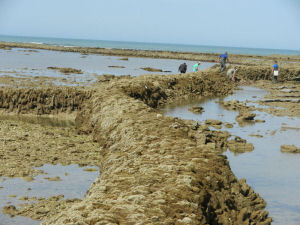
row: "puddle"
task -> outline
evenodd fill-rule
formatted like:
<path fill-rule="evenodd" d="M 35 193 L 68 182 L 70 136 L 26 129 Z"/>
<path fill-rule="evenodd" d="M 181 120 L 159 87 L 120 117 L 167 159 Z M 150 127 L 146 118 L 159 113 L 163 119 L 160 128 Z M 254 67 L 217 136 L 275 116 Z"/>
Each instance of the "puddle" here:
<path fill-rule="evenodd" d="M 80 167 L 77 165 L 70 165 L 66 166 L 58 165 L 44 165 L 44 166 L 36 168 L 44 171 L 44 173 L 35 177 L 33 181 L 27 182 L 19 178 L 12 178 L 0 177 L 0 184 L 1 187 L 0 192 L 0 208 L 4 207 L 2 206 L 13 205 L 23 204 L 27 202 L 18 199 L 24 196 L 33 197 L 42 197 L 46 198 L 57 195 L 64 195 L 64 199 L 77 198 L 82 199 L 86 192 L 95 179 L 99 176 L 99 170 L 92 172 L 85 171 L 88 168 L 98 169 L 95 167 Z M 33 225 L 40 224 L 41 221 L 37 221 L 24 217 L 18 216 L 11 218 L 7 215 L 0 212 L 0 225 L 15 225 L 19 224 L 26 225 Z M 51 181 L 45 178 L 56 177 L 60 177 L 61 181 Z M 17 197 L 8 197 L 14 195 Z"/>
<path fill-rule="evenodd" d="M 128 60 L 119 60 L 124 57 L 99 55 L 93 54 L 83 55 L 79 53 L 65 52 L 42 50 L 38 50 L 38 52 L 30 52 L 25 55 L 23 53 L 24 49 L 13 48 L 11 51 L 6 51 L 0 54 L 0 76 L 4 76 L 8 75 L 14 77 L 20 77 L 24 78 L 29 77 L 46 77 L 60 79 L 52 82 L 55 85 L 64 85 L 73 86 L 90 85 L 98 80 L 98 75 L 107 74 L 113 74 L 117 76 L 124 75 L 138 76 L 142 74 L 174 74 L 178 73 L 178 68 L 181 63 L 186 62 L 188 67 L 187 72 L 192 72 L 192 68 L 196 61 L 165 59 L 139 58 L 129 57 Z M 84 74 L 72 74 L 66 75 L 59 72 L 59 71 L 46 69 L 51 66 L 60 67 L 69 67 L 82 70 Z M 162 72 L 156 73 L 143 70 L 142 67 L 150 67 L 160 69 L 167 72 Z M 216 63 L 202 62 L 199 68 L 201 70 L 208 68 L 214 65 Z M 111 66 L 120 66 L 125 68 L 120 68 L 108 67 Z"/>
<path fill-rule="evenodd" d="M 300 121 L 298 118 L 282 117 L 273 116 L 263 112 L 255 111 L 257 115 L 255 119 L 265 120 L 265 123 L 254 123 L 241 128 L 235 120 L 235 118 L 239 113 L 235 111 L 228 111 L 216 102 L 221 99 L 215 98 L 213 99 L 204 99 L 201 101 L 169 106 L 163 109 L 165 115 L 175 117 L 203 122 L 207 119 L 216 119 L 225 122 L 234 123 L 233 128 L 223 128 L 231 133 L 245 139 L 254 145 L 255 149 L 251 152 L 236 155 L 228 151 L 224 153 L 228 158 L 232 170 L 238 178 L 246 178 L 248 184 L 267 201 L 267 209 L 275 221 L 271 224 L 300 225 L 300 154 L 285 154 L 280 152 L 280 146 L 284 144 L 295 145 L 300 147 L 300 130 L 292 129 L 282 129 L 282 126 L 287 126 L 300 127 Z M 243 87 L 243 90 L 239 90 L 234 94 L 223 99 L 224 101 L 235 100 L 243 101 L 247 100 L 251 102 L 246 104 L 262 107 L 253 102 L 262 98 L 266 93 L 264 90 L 252 87 Z M 193 106 L 203 106 L 205 111 L 201 114 L 195 114 L 187 110 Z M 262 135 L 262 137 L 250 136 L 251 134 Z"/>

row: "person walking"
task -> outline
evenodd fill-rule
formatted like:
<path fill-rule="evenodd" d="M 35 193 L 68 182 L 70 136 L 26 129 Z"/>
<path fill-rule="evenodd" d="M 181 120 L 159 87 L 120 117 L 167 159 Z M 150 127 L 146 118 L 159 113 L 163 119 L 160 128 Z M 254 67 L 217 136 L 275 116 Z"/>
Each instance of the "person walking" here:
<path fill-rule="evenodd" d="M 185 63 L 184 63 L 180 65 L 178 69 L 179 72 L 182 73 L 186 73 L 187 68 L 187 64 Z"/>
<path fill-rule="evenodd" d="M 226 51 L 225 53 L 219 56 L 219 59 L 221 70 L 222 73 L 226 68 L 226 62 L 229 62 L 228 55 L 228 54 Z"/>
<path fill-rule="evenodd" d="M 201 63 L 199 62 L 197 63 L 193 66 L 193 72 L 197 72 L 199 69 L 199 67 Z"/>
<path fill-rule="evenodd" d="M 272 68 L 272 73 L 273 77 L 272 79 L 272 83 L 276 83 L 278 82 L 278 78 L 277 80 L 279 73 L 279 67 L 277 61 L 275 60 L 273 65 Z"/>

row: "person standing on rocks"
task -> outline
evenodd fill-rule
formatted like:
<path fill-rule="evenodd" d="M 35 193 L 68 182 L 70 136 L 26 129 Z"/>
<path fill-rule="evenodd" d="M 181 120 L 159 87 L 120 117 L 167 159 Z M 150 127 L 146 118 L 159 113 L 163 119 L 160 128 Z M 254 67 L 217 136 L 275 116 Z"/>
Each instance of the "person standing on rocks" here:
<path fill-rule="evenodd" d="M 226 68 L 226 62 L 229 62 L 228 55 L 228 54 L 226 51 L 225 53 L 219 56 L 219 59 L 221 70 L 222 73 Z"/>
<path fill-rule="evenodd" d="M 199 62 L 197 63 L 193 66 L 193 72 L 197 72 L 199 69 L 199 67 L 201 63 Z"/>
<path fill-rule="evenodd" d="M 188 64 L 184 63 L 180 65 L 178 71 L 181 73 L 186 73 L 187 67 L 187 65 Z"/>
<path fill-rule="evenodd" d="M 272 83 L 277 83 L 278 81 L 277 77 L 278 78 L 279 71 L 279 67 L 277 62 L 275 59 L 274 64 L 272 68 L 272 75 L 273 73 Z"/>

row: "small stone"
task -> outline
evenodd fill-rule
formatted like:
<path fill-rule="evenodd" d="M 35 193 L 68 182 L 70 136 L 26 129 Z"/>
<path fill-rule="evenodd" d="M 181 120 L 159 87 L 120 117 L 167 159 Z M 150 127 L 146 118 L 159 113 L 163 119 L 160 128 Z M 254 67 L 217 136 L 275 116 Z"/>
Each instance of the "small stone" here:
<path fill-rule="evenodd" d="M 193 222 L 191 218 L 187 217 L 185 217 L 180 221 L 183 222 L 185 224 L 191 224 Z"/>
<path fill-rule="evenodd" d="M 11 216 L 12 217 L 13 217 L 17 214 L 17 210 L 15 206 L 13 205 L 8 205 L 10 206 L 5 206 L 2 208 L 2 212 L 5 214 L 7 214 Z"/>
<path fill-rule="evenodd" d="M 48 177 L 43 178 L 46 179 L 49 181 L 61 181 L 60 177 L 58 176 L 52 178 Z"/>
<path fill-rule="evenodd" d="M 198 187 L 192 187 L 192 191 L 198 193 L 200 190 Z"/>
<path fill-rule="evenodd" d="M 203 112 L 204 112 L 204 108 L 200 106 L 195 106 L 188 109 L 188 110 L 194 113 L 199 114 Z"/>
<path fill-rule="evenodd" d="M 158 216 L 154 216 L 151 218 L 152 222 L 158 222 L 159 221 L 159 217 Z"/>
<path fill-rule="evenodd" d="M 281 152 L 288 153 L 300 153 L 300 148 L 298 148 L 294 145 L 282 145 L 281 148 Z"/>
<path fill-rule="evenodd" d="M 8 197 L 13 198 L 17 197 L 15 196 L 17 195 L 8 195 Z"/>

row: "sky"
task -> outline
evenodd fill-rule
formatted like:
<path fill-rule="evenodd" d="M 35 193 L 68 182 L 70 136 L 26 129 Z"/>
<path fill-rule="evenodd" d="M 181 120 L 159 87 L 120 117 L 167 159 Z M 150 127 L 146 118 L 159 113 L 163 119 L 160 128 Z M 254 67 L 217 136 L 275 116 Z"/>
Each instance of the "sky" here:
<path fill-rule="evenodd" d="M 49 37 L 123 41 L 170 43 L 223 46 L 265 48 L 300 50 L 300 0 L 167 0 L 0 0 L 0 34 L 5 35 Z"/>

